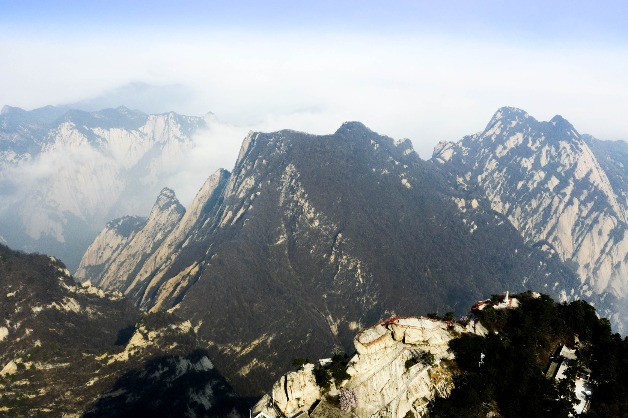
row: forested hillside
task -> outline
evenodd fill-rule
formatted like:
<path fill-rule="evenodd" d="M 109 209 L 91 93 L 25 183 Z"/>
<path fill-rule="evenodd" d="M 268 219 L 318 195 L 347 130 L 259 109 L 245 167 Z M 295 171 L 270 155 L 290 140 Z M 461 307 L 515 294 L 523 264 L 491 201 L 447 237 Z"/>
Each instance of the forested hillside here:
<path fill-rule="evenodd" d="M 449 398 L 437 400 L 432 406 L 431 417 L 479 417 L 492 413 L 505 417 L 559 417 L 568 415 L 575 401 L 574 384 L 578 377 L 585 378 L 590 373 L 590 381 L 593 388 L 588 411 L 585 416 L 594 417 L 628 417 L 628 339 L 612 333 L 609 321 L 597 317 L 594 307 L 583 301 L 575 301 L 569 304 L 558 304 L 546 295 L 536 298 L 529 294 L 518 295 L 521 305 L 518 309 L 495 310 L 491 307 L 476 312 L 482 322 L 491 331 L 484 337 L 466 333 L 450 343 L 455 355 L 458 369 L 455 379 L 455 388 Z M 571 362 L 565 379 L 557 380 L 546 377 L 551 356 L 563 345 L 576 348 L 577 360 Z M 484 357 L 481 365 L 481 353 Z"/>

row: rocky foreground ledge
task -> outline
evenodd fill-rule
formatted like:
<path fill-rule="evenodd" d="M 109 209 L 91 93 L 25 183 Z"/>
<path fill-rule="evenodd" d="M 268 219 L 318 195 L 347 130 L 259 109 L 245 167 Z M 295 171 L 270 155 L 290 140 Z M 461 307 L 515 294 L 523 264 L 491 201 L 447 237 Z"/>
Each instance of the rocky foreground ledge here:
<path fill-rule="evenodd" d="M 455 357 L 449 346 L 449 341 L 466 332 L 483 334 L 487 331 L 478 323 L 471 322 L 465 327 L 455 323 L 420 317 L 393 317 L 360 332 L 354 339 L 356 353 L 348 362 L 346 370 L 348 376 L 345 380 L 333 379 L 327 388 L 321 386 L 320 371 L 326 360 L 319 361 L 319 365 L 305 364 L 298 370 L 283 375 L 274 385 L 271 393 L 264 396 L 254 407 L 252 413 L 253 417 L 347 417 L 351 416 L 368 417 L 403 417 L 410 413 L 419 416 L 424 415 L 431 400 L 437 397 L 448 397 L 453 387 L 453 378 L 450 367 Z"/>

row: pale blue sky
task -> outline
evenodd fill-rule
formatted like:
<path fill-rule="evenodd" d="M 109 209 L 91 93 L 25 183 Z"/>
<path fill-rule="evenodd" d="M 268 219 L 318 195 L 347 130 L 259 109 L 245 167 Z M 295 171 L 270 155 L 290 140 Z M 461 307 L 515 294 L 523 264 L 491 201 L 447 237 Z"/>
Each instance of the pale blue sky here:
<path fill-rule="evenodd" d="M 271 31 L 308 31 L 331 30 L 365 33 L 436 33 L 457 36 L 487 37 L 500 36 L 523 42 L 564 40 L 569 42 L 584 41 L 625 42 L 627 37 L 626 20 L 628 7 L 625 1 L 442 1 L 319 1 L 306 2 L 286 1 L 228 1 L 152 0 L 64 1 L 2 0 L 0 19 L 3 26 L 19 30 L 26 29 L 34 33 L 50 31 L 75 35 L 77 29 L 92 33 L 104 32 L 111 34 L 112 29 L 135 31 L 162 27 L 168 30 L 229 29 Z"/>
<path fill-rule="evenodd" d="M 624 122 L 628 107 L 628 3 L 619 1 L 449 1 L 258 1 L 0 1 L 0 103 L 30 108 L 51 104 L 70 103 L 109 94 L 130 83 L 146 83 L 164 91 L 160 99 L 153 89 L 144 110 L 203 114 L 210 110 L 223 120 L 242 127 L 264 130 L 290 128 L 319 133 L 332 132 L 343 120 L 360 120 L 378 132 L 398 138 L 409 137 L 422 157 L 429 157 L 434 144 L 440 140 L 454 140 L 482 129 L 498 106 L 519 106 L 542 121 L 560 113 L 582 131 L 607 139 L 628 139 L 628 124 Z"/>

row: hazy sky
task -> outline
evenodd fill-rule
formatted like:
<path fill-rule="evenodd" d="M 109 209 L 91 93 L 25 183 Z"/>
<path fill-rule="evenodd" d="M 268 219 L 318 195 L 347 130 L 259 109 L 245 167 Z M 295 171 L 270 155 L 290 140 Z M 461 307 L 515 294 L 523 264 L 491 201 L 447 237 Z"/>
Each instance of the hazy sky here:
<path fill-rule="evenodd" d="M 542 121 L 560 113 L 579 130 L 603 139 L 628 139 L 628 4 L 624 1 L 312 1 L 308 2 L 288 1 L 32 1 L 0 0 L 0 106 L 6 104 L 30 109 L 50 104 L 70 103 L 105 96 L 111 101 L 126 100 L 148 112 L 174 111 L 197 115 L 213 112 L 221 120 L 245 129 L 268 130 L 287 128 L 330 134 L 345 120 L 359 120 L 377 132 L 397 138 L 409 137 L 422 158 L 430 158 L 432 146 L 440 140 L 452 140 L 482 130 L 496 109 L 504 105 L 520 107 Z M 130 83 L 146 87 L 128 92 Z"/>

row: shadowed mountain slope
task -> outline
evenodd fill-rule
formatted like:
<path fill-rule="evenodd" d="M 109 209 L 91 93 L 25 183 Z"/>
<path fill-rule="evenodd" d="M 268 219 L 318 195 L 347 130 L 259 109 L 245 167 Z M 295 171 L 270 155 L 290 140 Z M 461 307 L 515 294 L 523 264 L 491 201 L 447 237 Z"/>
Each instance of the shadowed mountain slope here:
<path fill-rule="evenodd" d="M 189 322 L 164 312 L 144 315 L 118 292 L 106 292 L 87 283 L 77 284 L 62 263 L 53 258 L 41 255 L 16 252 L 0 245 L 0 317 L 3 321 L 0 325 L 0 416 L 22 417 L 29 416 L 78 416 L 89 410 L 88 416 L 131 416 L 125 412 L 139 405 L 160 406 L 151 416 L 185 416 L 180 411 L 193 410 L 196 416 L 225 416 L 233 410 L 235 415 L 246 410 L 241 398 L 236 397 L 231 388 L 209 359 Z M 180 384 L 186 390 L 178 390 Z"/>

